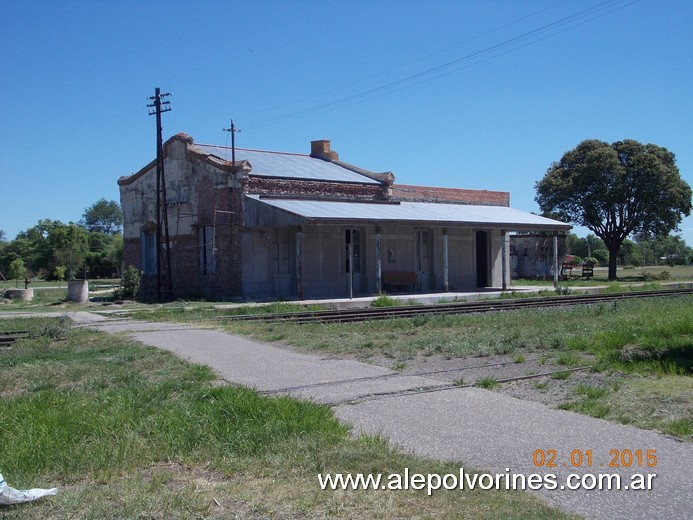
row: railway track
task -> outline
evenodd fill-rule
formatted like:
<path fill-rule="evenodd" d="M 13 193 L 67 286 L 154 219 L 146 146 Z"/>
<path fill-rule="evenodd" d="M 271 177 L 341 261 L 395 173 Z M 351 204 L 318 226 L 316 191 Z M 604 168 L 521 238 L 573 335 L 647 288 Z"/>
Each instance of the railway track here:
<path fill-rule="evenodd" d="M 693 294 L 693 288 L 684 289 L 653 291 L 631 291 L 622 293 L 528 298 L 449 303 L 417 306 L 401 306 L 393 307 L 279 313 L 219 316 L 216 320 L 243 321 L 261 321 L 303 323 L 319 322 L 328 323 L 339 323 L 414 317 L 426 315 L 453 315 L 504 311 L 527 308 L 544 308 L 614 302 L 635 299 L 662 297 L 673 297 Z"/>
<path fill-rule="evenodd" d="M 22 330 L 20 331 L 12 331 L 0 332 L 0 347 L 5 346 L 9 346 L 15 342 L 18 338 L 27 337 L 30 331 Z"/>

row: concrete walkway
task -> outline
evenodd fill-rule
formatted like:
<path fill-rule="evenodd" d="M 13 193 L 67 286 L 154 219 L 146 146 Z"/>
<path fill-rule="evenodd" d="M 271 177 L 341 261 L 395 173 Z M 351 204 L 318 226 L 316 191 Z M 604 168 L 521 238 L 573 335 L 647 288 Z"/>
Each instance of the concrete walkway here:
<path fill-rule="evenodd" d="M 457 388 L 440 381 L 418 376 L 401 375 L 384 368 L 346 360 L 338 360 L 294 352 L 219 331 L 171 323 L 154 323 L 129 320 L 112 320 L 86 312 L 77 312 L 71 316 L 77 323 L 110 333 L 122 333 L 144 344 L 162 348 L 194 363 L 209 365 L 227 382 L 251 387 L 268 394 L 287 394 L 332 405 L 338 418 L 354 426 L 355 432 L 380 433 L 405 450 L 436 459 L 458 461 L 481 472 L 522 474 L 555 473 L 559 489 L 534 491 L 548 503 L 561 509 L 595 519 L 693 519 L 693 444 L 679 441 L 661 434 L 549 408 L 543 405 L 476 388 Z M 628 480 L 633 473 L 654 474 L 652 490 L 574 491 L 560 488 L 569 474 L 611 473 L 616 470 Z M 656 450 L 657 467 L 637 467 L 637 461 L 631 468 L 608 468 L 612 450 L 642 450 L 644 460 L 646 450 Z M 548 469 L 535 468 L 532 454 L 538 450 L 555 450 L 557 467 Z M 573 468 L 570 462 L 572 450 L 592 451 L 592 467 Z"/>

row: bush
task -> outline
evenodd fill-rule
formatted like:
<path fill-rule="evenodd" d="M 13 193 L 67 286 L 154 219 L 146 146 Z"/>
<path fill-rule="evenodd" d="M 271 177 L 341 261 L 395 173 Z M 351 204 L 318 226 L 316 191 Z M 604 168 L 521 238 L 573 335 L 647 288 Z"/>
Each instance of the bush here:
<path fill-rule="evenodd" d="M 670 271 L 664 270 L 658 273 L 654 273 L 646 271 L 643 272 L 643 279 L 646 281 L 652 281 L 667 280 L 670 276 Z"/>
<path fill-rule="evenodd" d="M 382 294 L 373 300 L 370 307 L 394 307 L 402 305 L 400 301 L 385 294 Z"/>
<path fill-rule="evenodd" d="M 136 300 L 140 297 L 141 279 L 140 271 L 134 266 L 130 265 L 124 270 L 122 280 L 122 286 L 114 291 L 114 297 L 117 299 L 131 299 Z"/>

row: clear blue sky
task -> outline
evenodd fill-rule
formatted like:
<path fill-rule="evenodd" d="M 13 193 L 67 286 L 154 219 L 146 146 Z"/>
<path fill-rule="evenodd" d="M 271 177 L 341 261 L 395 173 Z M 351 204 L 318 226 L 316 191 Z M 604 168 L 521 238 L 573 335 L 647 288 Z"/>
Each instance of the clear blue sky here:
<path fill-rule="evenodd" d="M 628 138 L 663 145 L 675 153 L 683 178 L 693 186 L 693 2 L 686 0 L 616 0 L 266 1 L 0 1 L 0 226 L 10 239 L 42 218 L 77 221 L 87 207 L 99 199 L 120 200 L 116 179 L 138 170 L 155 157 L 155 123 L 146 106 L 156 86 L 170 93 L 173 110 L 163 116 L 164 139 L 182 130 L 200 143 L 227 144 L 230 118 L 242 129 L 235 144 L 240 147 L 308 153 L 310 139 L 329 139 L 342 160 L 374 171 L 392 171 L 401 183 L 511 191 L 511 206 L 536 213 L 534 184 L 563 153 L 589 137 L 611 142 Z M 693 216 L 681 223 L 682 236 L 693 245 Z"/>

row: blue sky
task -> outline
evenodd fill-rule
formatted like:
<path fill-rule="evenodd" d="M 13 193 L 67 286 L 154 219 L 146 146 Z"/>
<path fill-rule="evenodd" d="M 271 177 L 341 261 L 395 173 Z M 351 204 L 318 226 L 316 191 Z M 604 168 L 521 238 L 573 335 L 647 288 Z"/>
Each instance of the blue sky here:
<path fill-rule="evenodd" d="M 156 86 L 171 94 L 172 111 L 163 115 L 164 139 L 182 130 L 200 143 L 227 145 L 230 118 L 242 130 L 235 143 L 240 147 L 308 153 L 311 139 L 330 139 L 341 160 L 375 171 L 392 171 L 400 183 L 511 191 L 511 206 L 536 213 L 534 184 L 563 153 L 589 137 L 611 142 L 628 138 L 664 146 L 674 152 L 683 178 L 693 186 L 693 35 L 693 3 L 686 0 L 642 0 L 330 1 L 70 1 L 0 1 L 0 224 L 10 239 L 42 218 L 77 221 L 87 207 L 102 197 L 119 201 L 117 178 L 134 173 L 155 157 L 155 123 L 146 106 Z M 681 223 L 682 236 L 693 245 L 693 216 Z"/>

